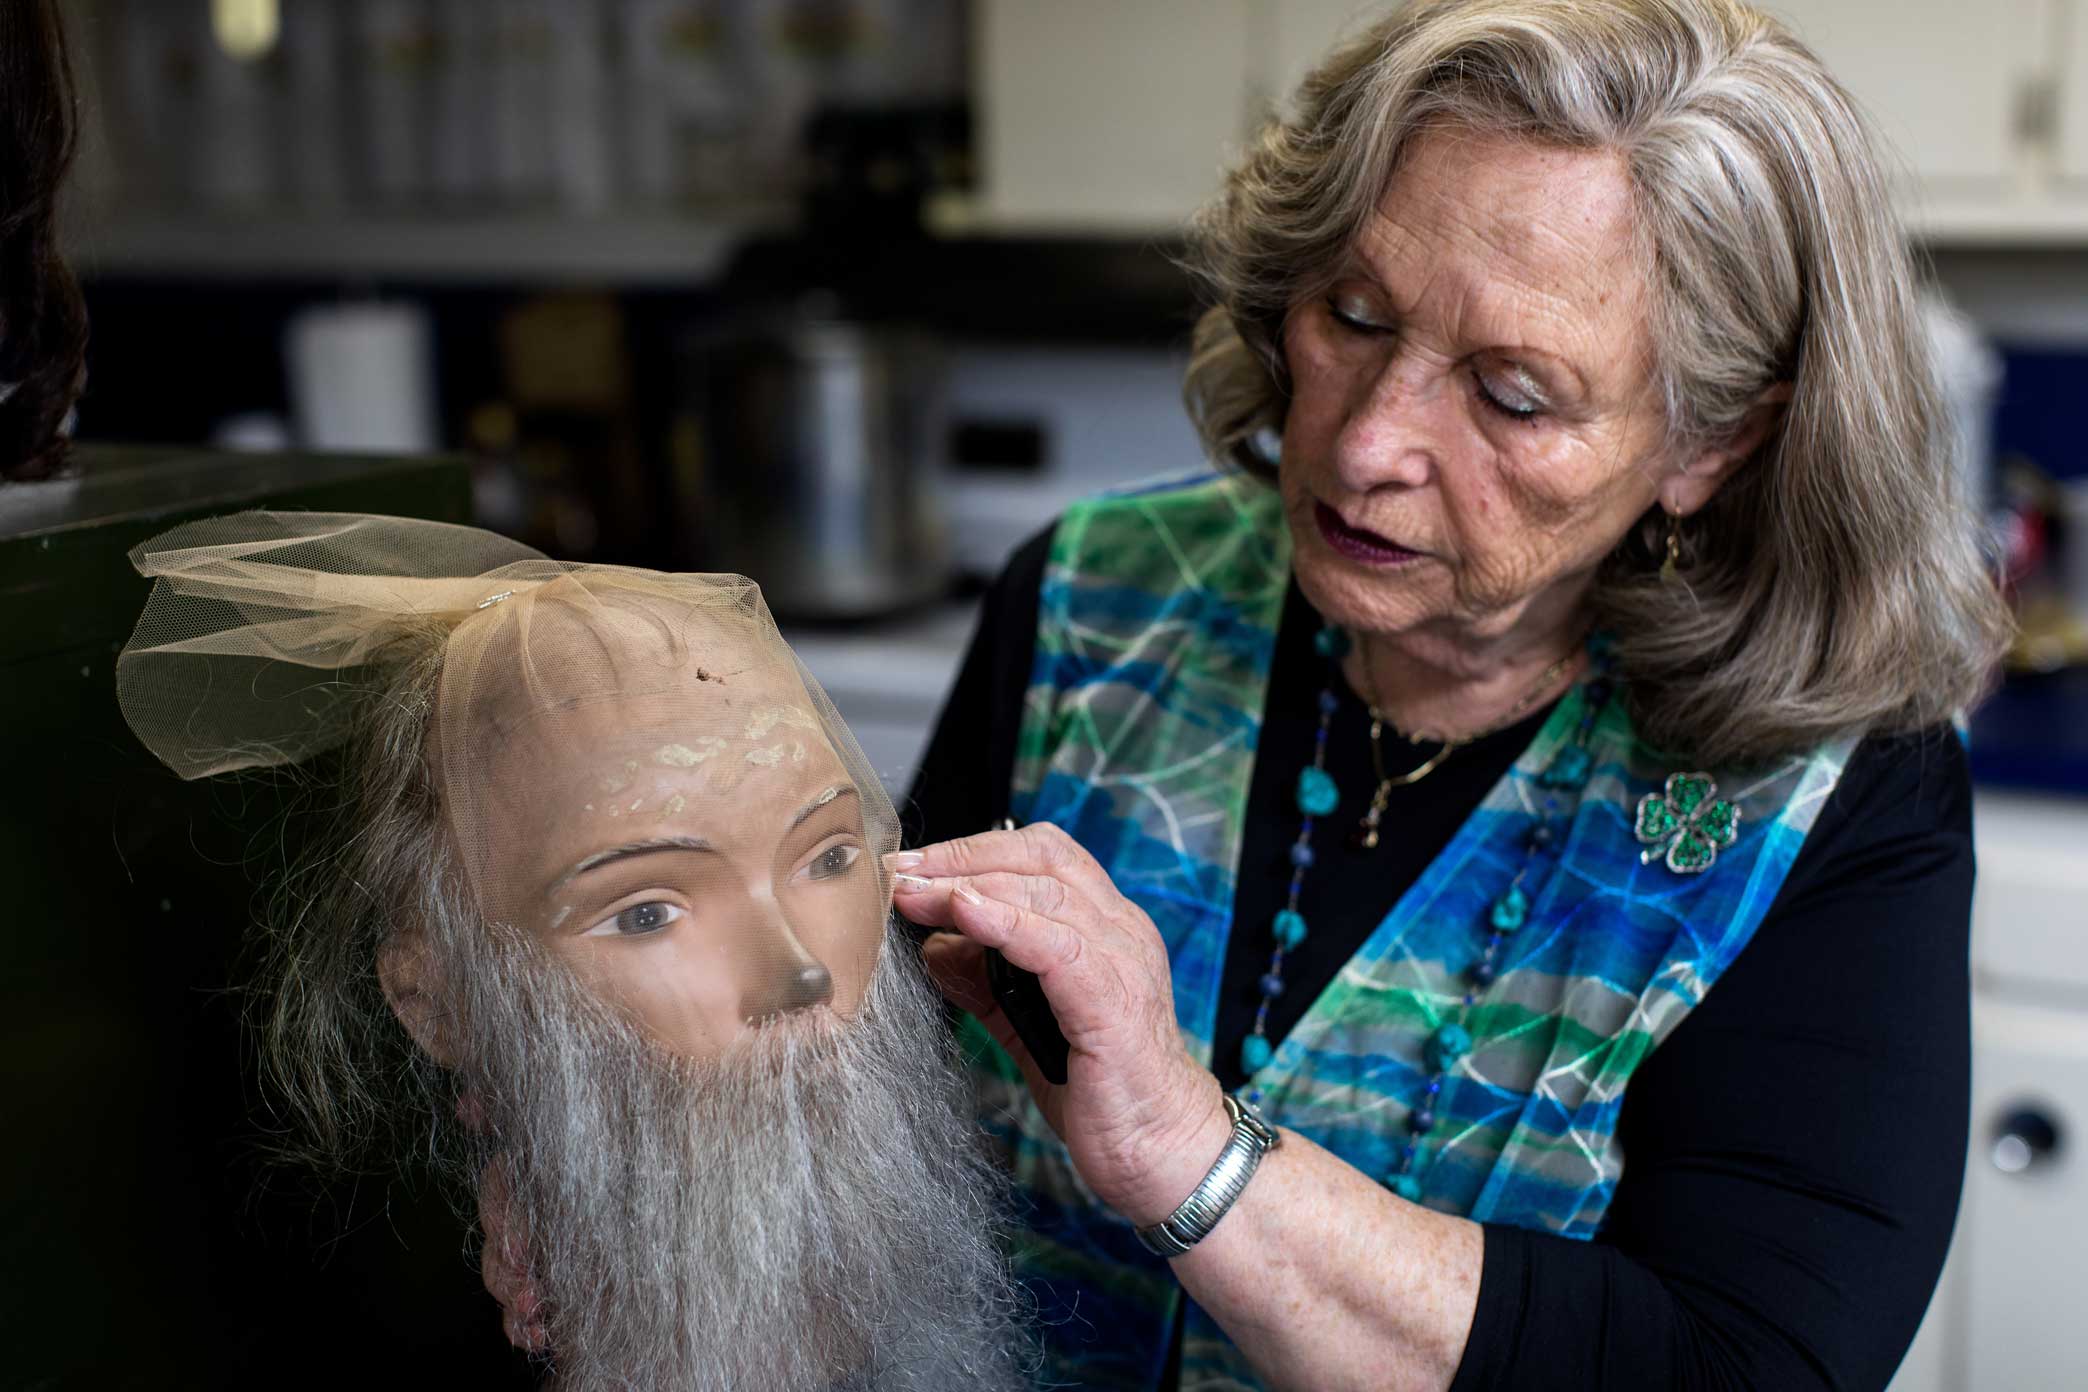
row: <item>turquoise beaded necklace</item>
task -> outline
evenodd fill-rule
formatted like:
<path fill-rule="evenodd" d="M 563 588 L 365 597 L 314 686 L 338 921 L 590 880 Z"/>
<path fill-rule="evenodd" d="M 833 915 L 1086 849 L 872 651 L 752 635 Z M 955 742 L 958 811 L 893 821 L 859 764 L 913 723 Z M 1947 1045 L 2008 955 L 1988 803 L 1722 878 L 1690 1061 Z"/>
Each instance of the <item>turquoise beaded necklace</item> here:
<path fill-rule="evenodd" d="M 1423 1195 L 1417 1164 L 1425 1138 L 1437 1124 L 1436 1104 L 1453 1069 L 1474 1045 L 1466 1022 L 1479 997 L 1500 976 L 1502 949 L 1526 923 L 1531 900 L 1524 884 L 1540 861 L 1551 857 L 1559 841 L 1558 822 L 1562 793 L 1578 793 L 1593 771 L 1587 741 L 1611 691 L 1607 666 L 1608 642 L 1592 636 L 1586 645 L 1596 668 L 1585 689 L 1583 710 L 1574 735 L 1537 779 L 1544 792 L 1540 817 L 1527 836 L 1524 860 L 1505 889 L 1493 901 L 1482 926 L 1484 939 L 1465 975 L 1457 1018 L 1441 1021 L 1427 1039 L 1423 1055 L 1431 1074 L 1407 1118 L 1408 1135 L 1393 1169 L 1381 1181 L 1410 1202 Z M 1318 717 L 1311 763 L 1300 772 L 1294 792 L 1302 823 L 1289 854 L 1291 870 L 1285 907 L 1277 912 L 1272 923 L 1274 943 L 1269 966 L 1258 982 L 1261 998 L 1250 1035 L 1242 1043 L 1241 1064 L 1250 1077 L 1269 1064 L 1275 1050 L 1265 1031 L 1270 1004 L 1283 993 L 1283 959 L 1305 941 L 1309 926 L 1299 906 L 1306 876 L 1316 860 L 1312 842 L 1317 824 L 1339 806 L 1340 790 L 1325 766 L 1329 728 L 1339 705 L 1340 663 L 1351 647 L 1348 633 L 1328 625 L 1315 633 L 1314 648 L 1328 663 L 1328 676 L 1318 696 Z M 1379 791 L 1364 824 L 1375 834 L 1386 781 L 1379 769 Z M 1259 1101 L 1258 1089 L 1249 1091 L 1249 1101 Z"/>

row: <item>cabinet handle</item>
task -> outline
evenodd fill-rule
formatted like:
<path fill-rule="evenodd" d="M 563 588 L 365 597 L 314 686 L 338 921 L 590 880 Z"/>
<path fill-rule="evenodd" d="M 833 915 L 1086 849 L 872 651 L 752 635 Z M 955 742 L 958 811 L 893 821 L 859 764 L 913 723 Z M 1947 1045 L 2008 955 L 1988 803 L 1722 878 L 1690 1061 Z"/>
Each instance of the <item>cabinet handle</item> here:
<path fill-rule="evenodd" d="M 2049 1163 L 2057 1156 L 2062 1144 L 2062 1135 L 2058 1126 L 2044 1110 L 2032 1105 L 2017 1105 L 2002 1114 L 1993 1127 L 1990 1158 L 1996 1169 L 2008 1174 L 2020 1174 Z"/>
<path fill-rule="evenodd" d="M 2013 117 L 2014 133 L 2020 144 L 2038 149 L 2049 147 L 2059 138 L 2061 118 L 2061 96 L 2058 83 L 2052 74 L 2040 71 L 2025 75 L 2016 88 Z"/>

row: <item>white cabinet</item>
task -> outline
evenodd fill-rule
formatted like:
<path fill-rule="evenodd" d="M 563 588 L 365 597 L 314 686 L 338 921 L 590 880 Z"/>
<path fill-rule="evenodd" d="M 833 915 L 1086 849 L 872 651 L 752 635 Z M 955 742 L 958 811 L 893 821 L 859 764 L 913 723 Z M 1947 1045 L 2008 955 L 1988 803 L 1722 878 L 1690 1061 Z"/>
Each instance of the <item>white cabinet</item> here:
<path fill-rule="evenodd" d="M 1304 76 L 1325 57 L 1337 41 L 1386 12 L 1382 0 L 1261 0 L 1263 42 L 1257 45 L 1256 89 L 1250 95 L 1259 110 L 1268 110 L 1288 100 Z"/>
<path fill-rule="evenodd" d="M 1974 807 L 1978 873 L 1974 913 L 1973 964 L 1976 987 L 1982 994 L 2027 1000 L 2063 994 L 2088 1011 L 2088 804 L 2072 799 L 1982 791 Z"/>
<path fill-rule="evenodd" d="M 2045 32 L 2050 0 L 1839 0 L 1779 0 L 1771 5 L 1869 112 L 1893 150 L 1931 198 L 1991 197 L 2011 191 L 2019 176 L 2026 100 L 2050 62 Z"/>
<path fill-rule="evenodd" d="M 1949 1260 L 1923 1326 L 1888 1392 L 1982 1392 L 1988 1388 L 2088 1388 L 2088 1332 L 2079 1320 L 2081 1293 L 2088 1285 L 2088 1037 L 2088 1011 L 2029 1005 L 1981 992 L 1975 996 L 1972 1136 L 1961 1206 Z M 2049 1153 L 2035 1153 L 2027 1144 L 2042 1123 L 2050 1125 L 2058 1143 Z"/>
<path fill-rule="evenodd" d="M 2088 0 L 1850 0 L 1776 0 L 1772 6 L 1815 51 L 1871 115 L 1892 159 L 1896 197 L 1910 225 L 1934 243 L 2088 244 L 2088 200 L 2069 194 L 2062 172 L 2068 155 L 2067 113 L 2088 101 L 2088 63 L 2065 64 L 2068 41 L 2088 19 Z"/>
<path fill-rule="evenodd" d="M 2088 1079 L 2088 1010 L 2054 1008 L 1981 997 L 1976 1012 L 1972 1146 L 1958 1231 L 1951 1296 L 1959 1336 L 1945 1356 L 1956 1386 L 1966 1388 L 2088 1388 L 2088 1329 L 2082 1322 L 2082 1296 L 2088 1289 Z M 2032 1147 L 2043 1122 L 2052 1126 L 2059 1144 L 2041 1156 Z"/>
<path fill-rule="evenodd" d="M 2058 173 L 2067 193 L 2077 198 L 2088 197 L 2088 0 L 2067 0 L 2067 8 L 2061 11 L 2062 44 L 2058 49 L 2061 66 L 2055 87 L 2058 146 Z"/>
<path fill-rule="evenodd" d="M 1381 0 L 978 0 L 979 221 L 1000 231 L 1100 230 L 1139 235 L 1171 232 L 1217 188 L 1220 171 L 1270 108 L 1282 104 L 1337 39 L 1387 11 Z M 1933 241 L 2088 244 L 2088 0 L 1768 0 L 1874 117 L 1899 168 L 1898 197 L 1911 225 Z"/>
<path fill-rule="evenodd" d="M 1948 1266 L 1913 1349 L 1890 1392 L 1982 1392 L 1988 1388 L 2088 1388 L 2088 1324 L 2080 1318 L 2082 1293 L 2088 1289 L 2088 804 L 1982 792 L 1974 809 L 1979 872 L 1974 907 L 1973 1087 L 1970 1148 L 1962 1203 Z"/>
<path fill-rule="evenodd" d="M 1139 233 L 1174 227 L 1217 189 L 1222 167 L 1248 131 L 1246 95 L 1250 80 L 1250 0 L 1050 0 L 980 0 L 975 12 L 982 220 L 996 230 Z"/>

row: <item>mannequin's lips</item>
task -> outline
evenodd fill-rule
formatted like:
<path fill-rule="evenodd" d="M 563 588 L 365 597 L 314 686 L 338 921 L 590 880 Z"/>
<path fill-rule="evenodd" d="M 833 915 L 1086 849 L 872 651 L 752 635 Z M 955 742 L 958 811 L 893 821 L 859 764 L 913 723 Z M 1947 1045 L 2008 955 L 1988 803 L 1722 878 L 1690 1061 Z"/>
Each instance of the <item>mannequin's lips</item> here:
<path fill-rule="evenodd" d="M 1379 534 L 1350 526 L 1327 504 L 1315 500 L 1314 517 L 1321 535 L 1336 552 L 1358 563 L 1377 566 L 1401 565 L 1420 558 L 1422 553 L 1406 548 Z"/>

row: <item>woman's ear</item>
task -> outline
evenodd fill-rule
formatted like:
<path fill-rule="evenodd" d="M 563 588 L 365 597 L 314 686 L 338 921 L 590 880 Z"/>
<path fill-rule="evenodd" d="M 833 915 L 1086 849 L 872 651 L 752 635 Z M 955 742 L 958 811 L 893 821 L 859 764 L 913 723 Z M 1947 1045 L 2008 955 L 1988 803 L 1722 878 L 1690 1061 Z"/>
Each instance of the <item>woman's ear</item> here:
<path fill-rule="evenodd" d="M 414 1042 L 431 1060 L 444 1067 L 453 1067 L 454 1054 L 439 979 L 422 938 L 418 933 L 391 939 L 378 950 L 377 969 L 382 991 L 391 1009 Z"/>
<path fill-rule="evenodd" d="M 1779 382 L 1762 391 L 1734 432 L 1715 444 L 1707 446 L 1662 480 L 1656 492 L 1661 509 L 1672 516 L 1690 516 L 1709 503 L 1723 483 L 1752 458 L 1781 420 L 1792 395 L 1792 383 Z"/>

